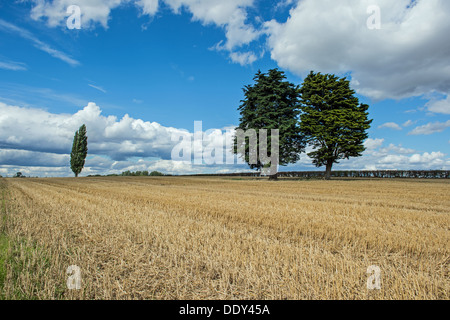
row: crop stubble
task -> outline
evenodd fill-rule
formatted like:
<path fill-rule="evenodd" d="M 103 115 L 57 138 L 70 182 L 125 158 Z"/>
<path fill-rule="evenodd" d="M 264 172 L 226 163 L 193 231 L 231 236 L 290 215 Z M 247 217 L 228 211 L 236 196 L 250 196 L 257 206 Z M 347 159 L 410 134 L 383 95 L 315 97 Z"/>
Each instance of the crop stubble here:
<path fill-rule="evenodd" d="M 46 250 L 51 258 L 43 286 L 37 293 L 37 298 L 54 298 L 55 289 L 67 280 L 66 270 L 69 265 L 79 265 L 82 273 L 82 290 L 65 290 L 63 297 L 69 299 L 449 299 L 450 217 L 449 182 L 442 180 L 364 180 L 296 181 L 237 180 L 221 178 L 179 177 L 147 178 L 109 177 L 105 178 L 51 179 L 5 179 L 10 194 L 9 209 L 11 224 L 10 232 L 35 242 Z M 374 264 L 381 268 L 382 290 L 368 290 L 366 269 Z M 22 280 L 22 290 L 32 290 L 31 275 Z"/>

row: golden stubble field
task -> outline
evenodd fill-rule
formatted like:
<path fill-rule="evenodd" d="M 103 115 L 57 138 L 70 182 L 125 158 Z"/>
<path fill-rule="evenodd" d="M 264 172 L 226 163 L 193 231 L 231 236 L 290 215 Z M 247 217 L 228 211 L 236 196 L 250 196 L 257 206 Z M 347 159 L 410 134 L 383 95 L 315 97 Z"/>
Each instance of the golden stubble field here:
<path fill-rule="evenodd" d="M 18 290 L 42 299 L 309 299 L 450 299 L 450 182 L 441 180 L 365 180 L 303 181 L 283 180 L 276 182 L 246 179 L 186 177 L 139 178 L 120 177 L 116 178 L 0 179 L 6 191 L 6 212 L 9 235 L 41 248 L 26 259 L 17 253 L 15 259 L 25 269 L 14 282 L 9 274 L 4 288 L 6 295 L 13 295 Z M 81 270 L 82 290 L 66 289 L 67 267 L 76 264 Z M 368 266 L 377 265 L 381 270 L 381 290 L 367 290 Z"/>

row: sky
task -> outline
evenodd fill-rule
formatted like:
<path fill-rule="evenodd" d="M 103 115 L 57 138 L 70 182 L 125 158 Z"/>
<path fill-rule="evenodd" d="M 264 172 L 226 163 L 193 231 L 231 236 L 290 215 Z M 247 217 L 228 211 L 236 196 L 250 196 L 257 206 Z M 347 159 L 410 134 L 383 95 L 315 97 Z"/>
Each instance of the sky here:
<path fill-rule="evenodd" d="M 450 170 L 450 18 L 450 0 L 287 0 L 279 1 L 253 0 L 0 0 L 0 176 L 11 176 L 20 171 L 27 176 L 72 176 L 69 163 L 74 132 L 83 124 L 87 125 L 89 151 L 85 167 L 80 176 L 119 173 L 126 171 L 159 171 L 170 174 L 221 173 L 249 171 L 248 166 L 236 161 L 227 164 L 219 160 L 220 150 L 227 156 L 229 134 L 239 123 L 238 108 L 243 98 L 243 86 L 252 84 L 255 73 L 276 68 L 284 71 L 289 82 L 299 85 L 310 71 L 329 73 L 348 78 L 361 103 L 368 103 L 370 116 L 373 121 L 363 156 L 342 161 L 333 168 L 342 170 L 425 169 Z M 205 154 L 203 162 L 184 161 L 173 151 L 194 141 L 195 121 L 200 121 Z M 318 170 L 304 153 L 299 162 L 280 168 L 281 171 Z"/>

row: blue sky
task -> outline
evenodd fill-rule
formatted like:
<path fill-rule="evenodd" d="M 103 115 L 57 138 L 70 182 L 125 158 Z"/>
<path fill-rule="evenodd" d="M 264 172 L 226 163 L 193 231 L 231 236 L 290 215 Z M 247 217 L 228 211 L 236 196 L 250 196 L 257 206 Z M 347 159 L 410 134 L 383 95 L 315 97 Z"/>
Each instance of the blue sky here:
<path fill-rule="evenodd" d="M 71 176 L 68 159 L 74 131 L 83 123 L 87 123 L 90 151 L 83 175 L 117 173 L 127 170 L 157 170 L 169 173 L 232 172 L 248 169 L 242 165 L 197 165 L 172 161 L 170 153 L 174 146 L 171 135 L 182 132 L 194 133 L 194 121 L 203 120 L 203 130 L 214 129 L 204 134 L 214 143 L 222 142 L 220 131 L 238 125 L 238 110 L 244 85 L 251 84 L 255 72 L 278 68 L 286 72 L 289 81 L 300 85 L 305 75 L 311 70 L 348 76 L 361 101 L 370 105 L 370 116 L 374 119 L 363 157 L 342 162 L 335 169 L 450 169 L 450 45 L 448 41 L 450 4 L 444 0 L 413 1 L 399 0 L 394 2 L 385 0 L 362 1 L 288 0 L 279 2 L 259 0 L 79 0 L 1 1 L 0 10 L 0 175 L 9 176 L 18 171 L 35 176 Z M 81 9 L 81 29 L 67 29 L 67 10 L 73 4 Z M 375 5 L 380 9 L 380 29 L 369 29 L 367 20 L 374 16 L 368 8 Z M 308 157 L 303 156 L 300 162 L 281 170 L 315 170 Z"/>

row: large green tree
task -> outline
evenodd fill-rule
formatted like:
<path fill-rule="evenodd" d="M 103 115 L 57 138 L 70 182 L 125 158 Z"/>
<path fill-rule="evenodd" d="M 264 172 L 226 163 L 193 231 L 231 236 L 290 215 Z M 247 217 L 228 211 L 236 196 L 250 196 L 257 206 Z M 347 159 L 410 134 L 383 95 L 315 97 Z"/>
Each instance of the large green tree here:
<path fill-rule="evenodd" d="M 331 176 L 332 165 L 340 160 L 361 156 L 365 148 L 363 143 L 368 137 L 368 130 L 372 121 L 368 119 L 368 104 L 359 104 L 359 100 L 355 95 L 355 91 L 350 88 L 350 82 L 345 78 L 340 78 L 334 75 L 311 72 L 305 79 L 299 91 L 301 104 L 301 132 L 309 146 L 313 147 L 313 151 L 307 155 L 312 158 L 314 163 L 317 167 L 326 166 L 325 179 L 329 180 Z"/>
<path fill-rule="evenodd" d="M 80 174 L 84 167 L 87 154 L 88 150 L 87 145 L 87 135 L 86 126 L 83 124 L 75 134 L 74 138 L 73 143 L 70 161 L 71 169 L 74 173 L 76 178 Z"/>
<path fill-rule="evenodd" d="M 299 106 L 299 87 L 287 81 L 284 72 L 277 69 L 272 69 L 266 74 L 258 71 L 254 78 L 254 84 L 245 86 L 243 90 L 245 98 L 241 102 L 241 104 L 238 109 L 241 115 L 238 129 L 245 131 L 253 129 L 256 133 L 256 138 L 257 148 L 250 148 L 251 138 L 247 137 L 244 146 L 235 137 L 234 146 L 234 153 L 240 155 L 243 160 L 250 165 L 251 168 L 261 170 L 262 168 L 282 166 L 297 162 L 300 158 L 300 153 L 304 151 L 305 145 L 300 135 L 299 120 L 300 111 Z M 278 145 L 273 147 L 278 148 L 279 156 L 276 163 L 273 163 L 272 150 L 272 141 L 271 130 L 279 130 L 279 136 Z M 261 129 L 267 129 L 267 139 L 260 133 Z M 277 179 L 277 172 L 271 171 L 270 178 Z M 267 153 L 268 158 L 262 153 Z"/>

